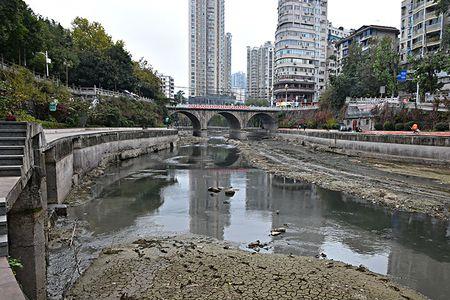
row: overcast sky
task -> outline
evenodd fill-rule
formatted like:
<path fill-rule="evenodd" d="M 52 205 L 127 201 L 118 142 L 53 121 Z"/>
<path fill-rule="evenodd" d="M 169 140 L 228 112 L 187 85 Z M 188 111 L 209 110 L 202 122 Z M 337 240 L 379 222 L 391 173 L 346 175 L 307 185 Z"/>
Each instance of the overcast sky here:
<path fill-rule="evenodd" d="M 144 56 L 153 66 L 158 71 L 174 77 L 176 86 L 184 87 L 188 85 L 188 0 L 71 0 L 25 0 L 36 13 L 60 22 L 64 27 L 69 27 L 73 19 L 78 16 L 85 17 L 92 21 L 97 21 L 103 24 L 109 34 L 116 40 L 124 40 L 128 49 L 136 60 Z M 231 32 L 233 36 L 233 72 L 246 71 L 246 46 L 258 46 L 269 40 L 273 40 L 277 21 L 277 0 L 226 0 L 226 31 Z M 375 24 L 400 27 L 400 18 L 401 0 L 329 0 L 329 20 L 336 26 L 343 26 L 350 29 L 355 28 L 368 24 Z"/>

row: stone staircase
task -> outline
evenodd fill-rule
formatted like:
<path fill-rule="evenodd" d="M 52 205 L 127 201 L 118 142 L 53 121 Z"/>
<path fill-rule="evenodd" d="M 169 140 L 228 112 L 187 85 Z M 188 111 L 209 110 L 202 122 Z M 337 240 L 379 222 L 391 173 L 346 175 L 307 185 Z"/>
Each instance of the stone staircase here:
<path fill-rule="evenodd" d="M 27 124 L 18 122 L 0 122 L 0 182 L 14 181 L 15 178 L 19 179 L 22 175 L 22 168 L 24 161 L 24 154 L 27 135 Z M 0 195 L 0 257 L 7 256 L 8 254 L 8 238 L 7 215 L 7 210 L 6 195 Z"/>

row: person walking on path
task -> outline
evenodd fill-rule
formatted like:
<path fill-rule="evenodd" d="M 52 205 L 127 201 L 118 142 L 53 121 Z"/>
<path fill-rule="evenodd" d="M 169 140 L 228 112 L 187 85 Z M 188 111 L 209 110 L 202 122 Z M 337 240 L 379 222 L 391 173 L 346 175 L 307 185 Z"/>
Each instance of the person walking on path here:
<path fill-rule="evenodd" d="M 414 134 L 419 134 L 420 132 L 418 124 L 415 123 L 411 128 L 411 130 L 412 130 Z"/>
<path fill-rule="evenodd" d="M 13 122 L 17 121 L 17 119 L 15 115 L 11 112 L 9 112 L 6 117 L 6 121 Z"/>

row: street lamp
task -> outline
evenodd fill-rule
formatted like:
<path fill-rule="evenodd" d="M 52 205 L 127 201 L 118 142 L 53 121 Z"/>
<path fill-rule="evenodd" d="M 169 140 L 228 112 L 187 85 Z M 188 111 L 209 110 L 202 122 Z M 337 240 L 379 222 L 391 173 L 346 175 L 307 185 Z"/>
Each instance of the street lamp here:
<path fill-rule="evenodd" d="M 69 61 L 65 60 L 64 60 L 63 64 L 65 67 L 66 84 L 67 87 L 68 85 L 68 69 L 73 66 L 71 64 Z"/>
<path fill-rule="evenodd" d="M 48 56 L 48 51 L 45 51 L 45 53 L 43 52 L 38 52 L 41 54 L 45 56 L 46 72 L 46 77 L 49 77 L 49 64 L 53 63 L 52 62 L 50 58 Z"/>
<path fill-rule="evenodd" d="M 285 102 L 288 102 L 288 84 L 285 84 L 286 97 Z"/>

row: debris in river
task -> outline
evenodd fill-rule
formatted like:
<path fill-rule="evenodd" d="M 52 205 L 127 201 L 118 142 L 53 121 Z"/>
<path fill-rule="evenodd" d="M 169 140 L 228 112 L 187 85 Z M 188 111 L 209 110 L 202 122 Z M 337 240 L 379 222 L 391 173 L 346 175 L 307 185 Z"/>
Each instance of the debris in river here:
<path fill-rule="evenodd" d="M 215 187 L 209 187 L 208 190 L 210 192 L 215 193 L 219 193 L 223 190 L 221 188 Z"/>
<path fill-rule="evenodd" d="M 225 195 L 228 197 L 233 197 L 235 195 L 236 191 L 231 189 L 227 189 L 226 191 L 225 189 Z"/>
<path fill-rule="evenodd" d="M 284 228 L 275 228 L 277 229 L 272 229 L 271 232 L 271 236 L 276 236 L 281 235 L 281 234 L 286 232 L 286 229 Z"/>

